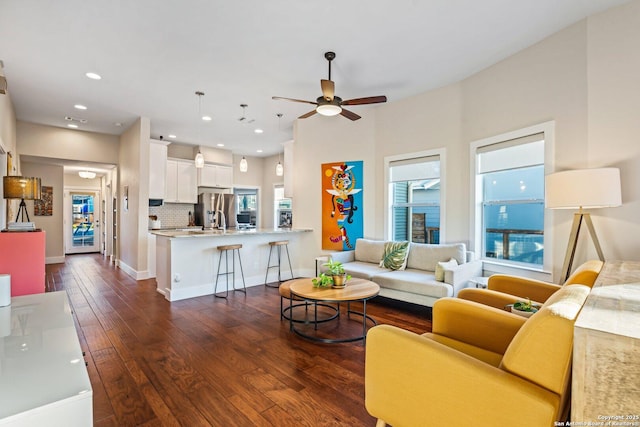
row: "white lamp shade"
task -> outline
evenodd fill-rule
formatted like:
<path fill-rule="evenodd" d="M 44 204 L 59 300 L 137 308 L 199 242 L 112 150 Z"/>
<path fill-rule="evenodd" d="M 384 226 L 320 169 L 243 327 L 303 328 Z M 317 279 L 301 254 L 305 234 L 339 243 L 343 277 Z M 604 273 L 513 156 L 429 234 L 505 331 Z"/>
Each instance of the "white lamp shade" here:
<path fill-rule="evenodd" d="M 78 173 L 81 178 L 88 179 L 93 179 L 96 177 L 96 173 L 95 172 L 87 171 L 79 171 Z"/>
<path fill-rule="evenodd" d="M 239 167 L 240 171 L 243 172 L 247 172 L 248 168 L 248 163 L 245 157 L 243 157 L 240 162 Z"/>
<path fill-rule="evenodd" d="M 547 208 L 556 209 L 568 209 L 616 207 L 622 205 L 621 196 L 620 173 L 618 168 L 598 168 L 594 169 L 569 170 L 555 173 L 545 176 L 545 204 Z"/>
<path fill-rule="evenodd" d="M 317 112 L 322 115 L 327 116 L 334 116 L 341 113 L 342 109 L 340 106 L 331 104 L 320 104 L 316 109 Z"/>
<path fill-rule="evenodd" d="M 203 168 L 205 162 L 203 154 L 200 151 L 196 154 L 195 159 L 195 167 L 198 168 Z"/>
<path fill-rule="evenodd" d="M 275 171 L 277 176 L 283 176 L 284 170 L 283 166 L 280 161 L 278 163 L 276 166 Z"/>

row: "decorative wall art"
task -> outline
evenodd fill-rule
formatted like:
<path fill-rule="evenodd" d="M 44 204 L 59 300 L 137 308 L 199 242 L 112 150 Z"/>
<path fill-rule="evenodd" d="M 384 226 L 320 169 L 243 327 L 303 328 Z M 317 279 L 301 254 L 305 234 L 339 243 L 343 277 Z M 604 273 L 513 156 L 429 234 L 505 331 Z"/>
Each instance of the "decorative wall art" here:
<path fill-rule="evenodd" d="M 355 249 L 355 239 L 363 237 L 363 191 L 363 161 L 354 161 L 352 162 L 341 162 L 322 164 L 321 190 L 322 194 L 322 249 L 338 251 Z"/>
<path fill-rule="evenodd" d="M 34 215 L 39 216 L 52 216 L 53 200 L 53 188 L 50 186 L 41 186 L 41 200 L 34 200 Z"/>

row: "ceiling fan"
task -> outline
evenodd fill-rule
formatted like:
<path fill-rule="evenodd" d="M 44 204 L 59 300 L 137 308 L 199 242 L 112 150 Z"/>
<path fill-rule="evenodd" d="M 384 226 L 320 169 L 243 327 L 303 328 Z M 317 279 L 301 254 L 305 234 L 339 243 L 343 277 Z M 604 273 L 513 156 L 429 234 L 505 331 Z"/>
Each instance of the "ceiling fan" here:
<path fill-rule="evenodd" d="M 361 116 L 343 108 L 343 106 L 382 103 L 387 101 L 386 96 L 376 96 L 343 100 L 339 97 L 334 95 L 335 84 L 331 79 L 331 62 L 337 55 L 333 52 L 326 52 L 324 55 L 328 62 L 328 80 L 321 79 L 321 84 L 322 96 L 318 97 L 315 102 L 289 98 L 273 96 L 272 99 L 277 100 L 284 100 L 315 105 L 315 109 L 298 117 L 301 119 L 307 118 L 317 113 L 327 116 L 333 116 L 339 114 L 353 121 L 360 119 Z"/>

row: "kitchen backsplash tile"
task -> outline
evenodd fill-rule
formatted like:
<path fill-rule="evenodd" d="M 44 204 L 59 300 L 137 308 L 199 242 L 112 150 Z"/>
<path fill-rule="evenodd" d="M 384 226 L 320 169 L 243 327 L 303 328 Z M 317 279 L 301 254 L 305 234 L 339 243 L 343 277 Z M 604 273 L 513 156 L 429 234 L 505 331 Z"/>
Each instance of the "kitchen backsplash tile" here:
<path fill-rule="evenodd" d="M 191 204 L 185 204 L 165 203 L 164 205 L 156 207 L 149 207 L 149 215 L 156 215 L 161 223 L 161 228 L 170 228 L 187 227 L 189 220 L 189 213 L 194 214 L 195 205 Z"/>

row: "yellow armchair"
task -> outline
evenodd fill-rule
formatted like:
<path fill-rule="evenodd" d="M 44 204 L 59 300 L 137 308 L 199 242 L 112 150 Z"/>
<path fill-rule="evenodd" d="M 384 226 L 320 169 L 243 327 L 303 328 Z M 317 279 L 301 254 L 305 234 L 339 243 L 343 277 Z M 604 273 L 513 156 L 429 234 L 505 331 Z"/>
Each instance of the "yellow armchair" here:
<path fill-rule="evenodd" d="M 460 291 L 457 296 L 463 299 L 502 309 L 507 305 L 519 301 L 529 299 L 539 304 L 543 304 L 552 295 L 559 290 L 562 286 L 542 281 L 509 275 L 496 274 L 489 277 L 487 289 L 466 288 Z M 578 284 L 585 285 L 592 288 L 603 266 L 603 262 L 598 260 L 590 260 L 579 266 L 563 285 Z"/>
<path fill-rule="evenodd" d="M 389 423 L 395 427 L 408 426 L 492 426 L 509 425 L 552 426 L 555 421 L 565 420 L 568 409 L 574 321 L 589 293 L 589 286 L 569 285 L 552 295 L 537 314 L 526 321 L 516 315 L 469 301 L 452 298 L 444 298 L 437 301 L 433 308 L 433 333 L 420 335 L 389 325 L 376 326 L 370 330 L 367 337 L 365 371 L 365 404 L 369 413 L 378 419 L 379 427 Z"/>

